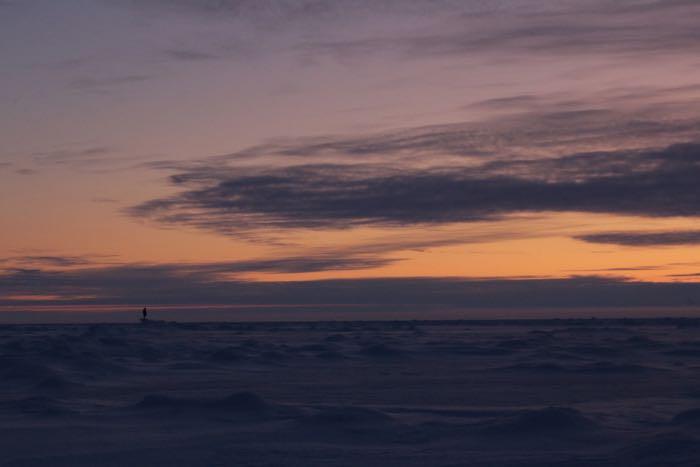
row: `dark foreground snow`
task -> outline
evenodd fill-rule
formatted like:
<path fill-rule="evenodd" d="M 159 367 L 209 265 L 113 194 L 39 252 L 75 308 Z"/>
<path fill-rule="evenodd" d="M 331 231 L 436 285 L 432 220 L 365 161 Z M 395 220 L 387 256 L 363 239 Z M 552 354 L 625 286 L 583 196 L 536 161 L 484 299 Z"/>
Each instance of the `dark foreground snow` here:
<path fill-rule="evenodd" d="M 700 466 L 700 327 L 692 320 L 619 321 L 585 320 L 524 322 L 428 322 L 94 325 L 0 326 L 0 466 L 422 466 L 624 466 Z"/>

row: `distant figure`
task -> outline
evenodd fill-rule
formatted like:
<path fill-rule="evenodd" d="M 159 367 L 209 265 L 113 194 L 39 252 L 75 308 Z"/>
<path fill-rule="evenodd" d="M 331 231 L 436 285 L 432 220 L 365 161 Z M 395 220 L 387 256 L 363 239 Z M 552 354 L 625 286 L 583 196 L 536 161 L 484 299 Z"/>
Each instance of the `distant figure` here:
<path fill-rule="evenodd" d="M 143 316 L 142 321 L 146 321 L 147 319 L 147 309 L 145 306 L 142 310 L 142 314 Z"/>

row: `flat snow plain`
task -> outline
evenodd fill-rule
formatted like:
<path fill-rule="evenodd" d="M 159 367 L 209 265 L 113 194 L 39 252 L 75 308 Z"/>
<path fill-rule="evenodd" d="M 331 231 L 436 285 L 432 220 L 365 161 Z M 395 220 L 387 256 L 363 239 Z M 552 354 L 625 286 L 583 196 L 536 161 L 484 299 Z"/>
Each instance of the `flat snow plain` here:
<path fill-rule="evenodd" d="M 223 323 L 173 323 L 73 325 L 0 325 L 0 466 L 586 466 L 700 466 L 700 321 L 689 319 L 619 320 L 583 320 L 411 322 Z"/>

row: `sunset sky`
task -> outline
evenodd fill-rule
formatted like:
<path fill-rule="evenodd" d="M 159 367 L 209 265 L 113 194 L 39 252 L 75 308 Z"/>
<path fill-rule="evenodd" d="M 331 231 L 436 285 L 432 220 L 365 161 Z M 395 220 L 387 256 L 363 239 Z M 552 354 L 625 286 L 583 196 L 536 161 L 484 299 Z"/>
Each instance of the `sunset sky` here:
<path fill-rule="evenodd" d="M 672 306 L 700 303 L 700 1 L 683 0 L 0 0 L 0 304 L 6 310 L 117 305 L 318 305 L 331 310 L 337 306 L 509 307 Z"/>

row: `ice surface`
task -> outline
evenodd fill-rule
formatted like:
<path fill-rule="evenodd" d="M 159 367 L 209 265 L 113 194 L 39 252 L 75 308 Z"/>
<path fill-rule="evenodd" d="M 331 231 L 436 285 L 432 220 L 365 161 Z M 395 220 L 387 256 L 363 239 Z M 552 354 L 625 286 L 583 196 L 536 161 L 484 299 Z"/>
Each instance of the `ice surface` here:
<path fill-rule="evenodd" d="M 207 323 L 185 323 L 0 326 L 0 466 L 462 466 L 697 466 L 700 460 L 700 330 L 692 320 L 597 320 L 570 320 L 453 322 Z"/>

